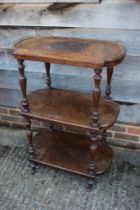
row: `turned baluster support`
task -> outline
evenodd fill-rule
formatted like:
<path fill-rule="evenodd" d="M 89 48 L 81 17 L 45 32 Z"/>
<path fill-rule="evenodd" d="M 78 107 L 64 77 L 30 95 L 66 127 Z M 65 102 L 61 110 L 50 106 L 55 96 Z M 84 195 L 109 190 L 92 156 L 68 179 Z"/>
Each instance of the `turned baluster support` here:
<path fill-rule="evenodd" d="M 113 73 L 113 67 L 107 67 L 107 82 L 105 94 L 105 98 L 108 100 L 111 100 L 112 99 L 110 95 L 111 95 L 111 81 Z"/>
<path fill-rule="evenodd" d="M 51 81 L 50 68 L 50 63 L 45 63 L 46 75 L 46 84 L 48 88 L 51 88 Z M 54 127 L 55 126 L 51 125 L 49 127 L 49 131 L 52 132 Z"/>
<path fill-rule="evenodd" d="M 51 89 L 51 82 L 50 69 L 50 63 L 45 63 L 46 75 L 46 83 L 49 89 L 50 87 Z"/>
<path fill-rule="evenodd" d="M 22 107 L 21 106 L 22 112 L 28 113 L 26 112 L 29 112 L 29 105 L 28 103 L 26 90 L 27 88 L 27 82 L 26 77 L 24 71 L 25 67 L 24 64 L 24 60 L 17 60 L 18 64 L 19 76 L 20 74 L 19 79 L 19 81 L 22 93 L 23 98 L 22 99 L 21 103 Z M 34 158 L 34 152 L 33 148 L 32 139 L 33 133 L 31 127 L 31 122 L 30 118 L 26 117 L 24 117 L 25 119 L 27 130 L 27 136 L 28 144 L 27 148 L 28 150 L 29 158 L 32 159 Z M 35 166 L 34 163 L 32 169 L 35 169 Z"/>
<path fill-rule="evenodd" d="M 100 127 L 99 124 L 99 114 L 98 110 L 100 98 L 101 92 L 100 86 L 101 78 L 102 78 L 101 75 L 102 70 L 100 67 L 99 69 L 95 69 L 95 73 L 94 78 L 95 88 L 93 92 L 93 104 L 92 121 L 92 126 L 93 130 L 90 135 L 91 135 L 90 155 L 89 169 L 88 171 L 89 175 L 92 175 L 92 178 L 89 178 L 88 182 L 87 191 L 90 191 L 94 183 L 94 181 L 96 174 L 96 163 L 95 165 L 96 160 L 96 156 L 97 144 L 99 132 Z"/>
<path fill-rule="evenodd" d="M 97 131 L 93 131 L 90 135 L 91 135 L 91 141 L 92 141 L 90 145 L 90 160 L 89 164 L 88 168 L 89 166 L 88 173 L 89 175 L 93 177 L 88 179 L 88 184 L 86 189 L 88 192 L 91 191 L 92 187 L 95 183 L 96 170 L 96 166 L 95 162 L 96 158 L 95 160 L 96 156 L 97 144 L 96 144 L 98 133 Z"/>
<path fill-rule="evenodd" d="M 20 74 L 19 79 L 19 81 L 22 93 L 22 97 L 23 95 L 21 103 L 22 107 L 21 107 L 23 112 L 28 112 L 29 110 L 28 101 L 27 101 L 26 86 L 27 81 L 26 83 L 26 77 L 24 73 L 24 68 L 25 68 L 24 64 L 24 60 L 17 60 L 18 64 L 19 76 Z"/>
<path fill-rule="evenodd" d="M 33 133 L 31 127 L 31 120 L 27 117 L 25 117 L 26 122 L 26 126 L 28 130 L 27 131 L 28 145 L 29 159 L 33 159 L 34 157 L 33 142 L 32 144 Z"/>

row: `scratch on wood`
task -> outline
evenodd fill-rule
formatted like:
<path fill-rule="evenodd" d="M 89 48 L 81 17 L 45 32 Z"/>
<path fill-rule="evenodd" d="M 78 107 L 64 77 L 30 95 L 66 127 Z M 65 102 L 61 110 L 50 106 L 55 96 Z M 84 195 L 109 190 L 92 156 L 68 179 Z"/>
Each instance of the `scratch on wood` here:
<path fill-rule="evenodd" d="M 76 6 L 76 5 L 80 3 L 54 3 L 52 4 L 48 7 L 49 12 L 50 11 L 54 11 L 66 9 L 70 7 Z"/>
<path fill-rule="evenodd" d="M 13 7 L 13 4 L 0 3 L 0 8 L 1 12 L 6 13 L 8 9 Z"/>

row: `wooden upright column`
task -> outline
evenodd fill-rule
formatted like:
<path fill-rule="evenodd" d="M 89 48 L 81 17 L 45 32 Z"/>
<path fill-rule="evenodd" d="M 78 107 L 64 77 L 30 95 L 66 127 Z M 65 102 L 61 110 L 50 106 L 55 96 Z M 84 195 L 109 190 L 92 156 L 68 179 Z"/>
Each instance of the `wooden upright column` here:
<path fill-rule="evenodd" d="M 93 104 L 92 121 L 92 125 L 93 131 L 91 133 L 91 137 L 90 154 L 89 172 L 89 174 L 93 176 L 93 178 L 90 178 L 88 182 L 87 191 L 90 191 L 94 183 L 94 179 L 96 174 L 96 167 L 95 162 L 97 146 L 98 136 L 100 127 L 99 124 L 99 114 L 98 110 L 100 98 L 101 93 L 100 84 L 102 76 L 101 75 L 102 70 L 100 67 L 99 69 L 95 69 L 95 73 L 94 78 L 95 88 L 93 92 Z"/>
<path fill-rule="evenodd" d="M 113 73 L 113 67 L 108 67 L 107 70 L 107 82 L 105 94 L 106 94 L 105 98 L 108 100 L 111 100 L 112 99 L 110 95 L 111 95 L 111 81 Z"/>
<path fill-rule="evenodd" d="M 19 78 L 20 88 L 21 86 L 22 96 L 23 96 L 21 104 L 22 106 L 21 108 L 23 113 L 28 113 L 29 111 L 29 105 L 28 103 L 26 89 L 27 89 L 26 85 L 27 87 L 27 82 L 26 77 L 24 71 L 25 67 L 24 64 L 24 60 L 17 60 L 18 64 L 18 68 L 20 76 Z M 28 116 L 24 117 L 25 121 L 26 121 L 26 125 L 28 130 L 27 131 L 28 147 L 29 158 L 34 158 L 34 153 L 32 141 L 32 137 L 33 135 L 31 127 L 31 120 Z"/>

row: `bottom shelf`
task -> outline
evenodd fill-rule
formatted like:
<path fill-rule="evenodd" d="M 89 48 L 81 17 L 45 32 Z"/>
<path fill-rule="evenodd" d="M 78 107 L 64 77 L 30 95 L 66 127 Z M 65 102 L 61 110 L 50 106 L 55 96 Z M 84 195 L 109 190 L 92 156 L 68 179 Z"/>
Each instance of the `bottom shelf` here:
<path fill-rule="evenodd" d="M 60 169 L 79 174 L 86 176 L 91 176 L 88 174 L 89 156 L 89 146 L 91 142 L 89 138 L 81 135 L 64 132 L 56 131 L 51 132 L 45 131 L 46 132 L 41 132 L 34 136 L 33 141 L 33 143 L 35 151 L 35 155 L 36 159 L 32 159 L 31 161 L 55 167 Z M 102 143 L 103 142 L 98 141 L 97 146 L 98 144 L 98 148 L 96 152 L 96 172 L 97 174 L 101 174 L 103 173 L 110 167 L 112 159 L 113 153 L 112 149 L 107 145 Z"/>

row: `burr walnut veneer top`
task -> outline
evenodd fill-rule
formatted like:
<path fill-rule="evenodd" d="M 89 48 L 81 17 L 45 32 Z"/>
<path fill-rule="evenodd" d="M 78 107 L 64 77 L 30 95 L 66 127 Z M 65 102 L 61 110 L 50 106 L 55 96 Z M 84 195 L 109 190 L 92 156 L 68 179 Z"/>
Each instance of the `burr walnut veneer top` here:
<path fill-rule="evenodd" d="M 28 95 L 28 99 L 30 111 L 29 113 L 23 112 L 22 114 L 31 118 L 38 120 L 44 120 L 49 122 L 53 124 L 59 124 L 71 127 L 85 129 L 92 130 L 92 119 L 91 119 L 93 108 L 92 94 L 81 93 L 79 92 L 68 90 L 61 90 L 53 88 L 51 89 L 45 89 L 37 90 Z M 105 99 L 101 97 L 99 105 L 99 112 L 100 120 L 99 118 L 100 127 L 101 129 L 105 129 L 110 127 L 115 123 L 119 113 L 119 105 L 114 102 L 109 100 L 105 100 Z"/>
<path fill-rule="evenodd" d="M 125 57 L 126 51 L 122 43 L 118 42 L 107 41 L 91 39 L 68 38 L 64 37 L 58 37 L 50 36 L 52 37 L 39 36 L 34 37 L 27 37 L 15 44 L 15 49 L 13 53 L 17 59 L 33 60 L 46 62 L 51 63 L 63 64 L 77 66 L 93 68 L 99 68 L 105 66 L 112 66 L 116 65 L 121 62 L 124 57 Z"/>

